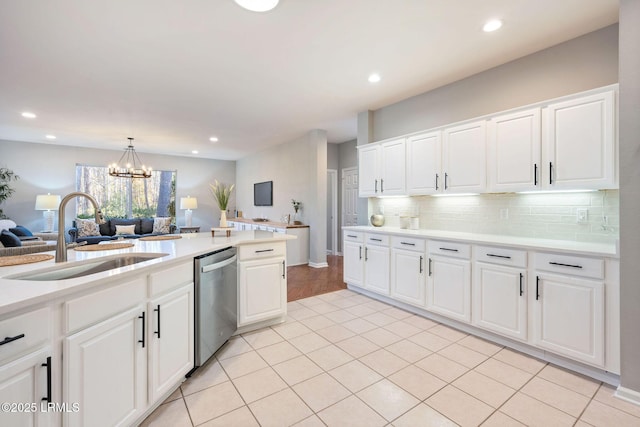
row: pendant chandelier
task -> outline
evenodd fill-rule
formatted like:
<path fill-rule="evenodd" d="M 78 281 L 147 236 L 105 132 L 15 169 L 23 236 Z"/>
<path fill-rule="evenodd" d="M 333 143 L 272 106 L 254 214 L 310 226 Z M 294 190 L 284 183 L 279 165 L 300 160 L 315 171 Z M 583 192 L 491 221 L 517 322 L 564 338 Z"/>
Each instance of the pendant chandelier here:
<path fill-rule="evenodd" d="M 109 165 L 109 176 L 128 178 L 147 178 L 151 177 L 152 168 L 147 168 L 141 161 L 136 153 L 132 142 L 134 138 L 128 136 L 129 144 L 125 151 L 118 162 Z"/>

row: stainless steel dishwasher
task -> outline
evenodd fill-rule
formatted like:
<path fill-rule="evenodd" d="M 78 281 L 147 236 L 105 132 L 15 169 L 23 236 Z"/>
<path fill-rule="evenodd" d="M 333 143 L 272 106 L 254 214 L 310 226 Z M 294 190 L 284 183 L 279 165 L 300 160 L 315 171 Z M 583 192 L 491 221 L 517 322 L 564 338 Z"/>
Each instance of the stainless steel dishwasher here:
<path fill-rule="evenodd" d="M 236 248 L 230 247 L 199 256 L 194 258 L 195 298 L 195 369 L 205 363 L 237 330 L 237 277 Z"/>

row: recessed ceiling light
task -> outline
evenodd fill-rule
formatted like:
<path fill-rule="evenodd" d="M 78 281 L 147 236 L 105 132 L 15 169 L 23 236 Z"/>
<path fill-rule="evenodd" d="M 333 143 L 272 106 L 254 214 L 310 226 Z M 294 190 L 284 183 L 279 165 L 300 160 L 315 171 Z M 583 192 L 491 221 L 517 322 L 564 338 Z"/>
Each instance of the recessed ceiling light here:
<path fill-rule="evenodd" d="M 200 152 L 197 150 L 192 150 L 192 154 L 197 154 Z"/>
<path fill-rule="evenodd" d="M 503 24 L 501 20 L 497 19 L 495 19 L 487 22 L 483 27 L 483 31 L 487 32 L 491 32 L 497 30 L 502 27 Z"/>
<path fill-rule="evenodd" d="M 56 136 L 54 135 L 46 135 L 45 137 L 47 138 L 45 139 L 54 140 L 56 139 Z"/>
<path fill-rule="evenodd" d="M 37 117 L 36 114 L 29 112 L 23 112 L 21 115 L 26 118 L 35 118 Z"/>
<path fill-rule="evenodd" d="M 212 142 L 218 142 L 218 138 L 216 137 L 211 137 L 208 139 Z"/>
<path fill-rule="evenodd" d="M 265 12 L 270 10 L 276 7 L 280 0 L 235 0 L 236 3 L 242 7 L 248 10 L 256 12 Z"/>
<path fill-rule="evenodd" d="M 376 83 L 380 81 L 381 80 L 381 76 L 375 72 L 368 77 L 368 81 L 371 83 Z"/>

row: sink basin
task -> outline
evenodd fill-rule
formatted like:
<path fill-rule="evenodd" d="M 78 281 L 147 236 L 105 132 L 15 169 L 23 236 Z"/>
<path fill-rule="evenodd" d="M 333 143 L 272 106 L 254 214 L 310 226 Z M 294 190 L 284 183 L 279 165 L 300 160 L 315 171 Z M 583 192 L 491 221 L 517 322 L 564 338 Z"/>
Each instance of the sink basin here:
<path fill-rule="evenodd" d="M 23 273 L 13 276 L 6 276 L 7 279 L 42 281 L 52 281 L 69 279 L 87 276 L 93 274 L 128 266 L 147 261 L 168 255 L 163 253 L 129 253 L 76 262 L 61 266 L 44 269 L 33 272 Z"/>

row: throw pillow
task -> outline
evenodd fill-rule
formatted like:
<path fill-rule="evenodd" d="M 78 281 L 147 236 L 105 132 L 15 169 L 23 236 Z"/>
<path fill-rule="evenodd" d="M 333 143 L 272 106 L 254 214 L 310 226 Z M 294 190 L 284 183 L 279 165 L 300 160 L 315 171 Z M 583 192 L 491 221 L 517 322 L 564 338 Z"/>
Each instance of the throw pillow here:
<path fill-rule="evenodd" d="M 87 219 L 80 219 L 76 218 L 75 222 L 78 230 L 78 237 L 100 236 L 98 225 L 95 220 Z"/>
<path fill-rule="evenodd" d="M 170 217 L 156 217 L 155 219 L 154 217 L 153 233 L 156 234 L 166 234 L 170 233 L 170 229 L 171 219 Z"/>
<path fill-rule="evenodd" d="M 23 226 L 18 225 L 15 227 L 8 230 L 18 236 L 31 237 L 33 236 L 32 232 Z"/>
<path fill-rule="evenodd" d="M 3 230 L 9 230 L 10 228 L 14 228 L 17 226 L 15 222 L 11 220 L 5 219 L 0 219 L 0 231 Z"/>
<path fill-rule="evenodd" d="M 4 247 L 17 247 L 22 246 L 22 243 L 18 237 L 13 233 L 8 230 L 2 230 L 0 234 L 0 240 L 2 243 Z"/>
<path fill-rule="evenodd" d="M 115 235 L 134 235 L 135 233 L 135 225 L 116 225 L 116 231 Z"/>

